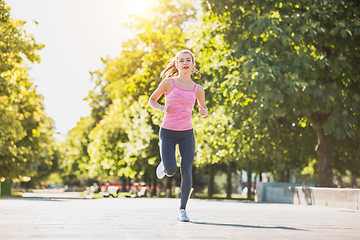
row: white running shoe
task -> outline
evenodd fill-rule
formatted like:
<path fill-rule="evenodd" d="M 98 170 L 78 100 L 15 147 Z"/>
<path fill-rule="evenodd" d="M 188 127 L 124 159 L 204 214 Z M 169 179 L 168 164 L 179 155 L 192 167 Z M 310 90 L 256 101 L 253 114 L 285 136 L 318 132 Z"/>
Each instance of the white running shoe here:
<path fill-rule="evenodd" d="M 156 170 L 157 177 L 160 179 L 164 178 L 165 174 L 164 166 L 162 161 L 161 161 Z"/>
<path fill-rule="evenodd" d="M 189 222 L 190 220 L 188 216 L 187 215 L 186 211 L 184 209 L 180 209 L 179 213 L 178 220 L 182 222 Z"/>

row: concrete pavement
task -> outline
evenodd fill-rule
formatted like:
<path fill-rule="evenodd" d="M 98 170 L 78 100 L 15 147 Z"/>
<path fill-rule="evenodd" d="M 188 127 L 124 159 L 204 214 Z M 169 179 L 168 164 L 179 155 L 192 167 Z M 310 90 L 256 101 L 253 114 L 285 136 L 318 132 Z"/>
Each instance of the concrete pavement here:
<path fill-rule="evenodd" d="M 162 239 L 288 239 L 294 240 L 299 239 L 337 239 L 341 240 L 352 239 L 360 239 L 360 211 L 325 207 L 279 204 L 264 204 L 233 201 L 199 200 L 190 199 L 188 206 L 188 214 L 191 220 L 190 224 L 177 221 L 177 209 L 179 205 L 179 199 L 158 199 L 154 198 L 130 199 L 123 198 L 113 199 L 80 199 L 58 198 L 6 198 L 0 199 L 0 240 L 25 239 Z"/>

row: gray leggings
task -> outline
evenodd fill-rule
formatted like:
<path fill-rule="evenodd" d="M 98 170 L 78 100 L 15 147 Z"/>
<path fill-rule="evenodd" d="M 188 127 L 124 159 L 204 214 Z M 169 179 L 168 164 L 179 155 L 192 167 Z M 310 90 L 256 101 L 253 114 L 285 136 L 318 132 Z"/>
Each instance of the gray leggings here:
<path fill-rule="evenodd" d="M 160 141 L 160 153 L 163 164 L 164 164 L 165 172 L 168 177 L 172 177 L 175 173 L 177 169 L 176 159 L 175 152 L 175 146 L 179 143 L 180 157 L 181 163 L 180 167 L 181 177 L 181 202 L 180 209 L 185 209 L 189 196 L 192 186 L 192 168 L 195 152 L 195 141 L 193 129 L 188 130 L 184 131 L 177 131 L 161 128 L 159 133 Z"/>

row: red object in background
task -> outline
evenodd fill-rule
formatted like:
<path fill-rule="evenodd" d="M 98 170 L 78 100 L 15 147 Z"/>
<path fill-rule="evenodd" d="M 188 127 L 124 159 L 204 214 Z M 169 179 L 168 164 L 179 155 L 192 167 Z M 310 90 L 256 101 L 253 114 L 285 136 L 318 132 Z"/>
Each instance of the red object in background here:
<path fill-rule="evenodd" d="M 100 186 L 101 191 L 104 192 L 106 191 L 108 187 L 116 187 L 121 190 L 122 189 L 122 185 L 104 185 Z"/>

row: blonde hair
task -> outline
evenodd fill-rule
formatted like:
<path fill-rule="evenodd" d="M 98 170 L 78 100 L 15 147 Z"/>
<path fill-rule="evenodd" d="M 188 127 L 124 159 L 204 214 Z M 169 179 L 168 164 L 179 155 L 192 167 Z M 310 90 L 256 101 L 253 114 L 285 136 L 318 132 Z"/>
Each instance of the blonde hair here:
<path fill-rule="evenodd" d="M 192 63 L 193 61 L 192 75 L 197 74 L 199 74 L 199 71 L 196 69 L 195 64 L 195 58 L 193 54 L 190 50 L 180 50 L 175 56 L 175 57 L 170 59 L 168 64 L 166 68 L 161 72 L 160 77 L 163 79 L 170 77 L 177 76 L 179 73 L 177 68 L 176 67 L 176 62 L 178 59 L 178 55 L 181 53 L 187 53 L 191 55 Z"/>

